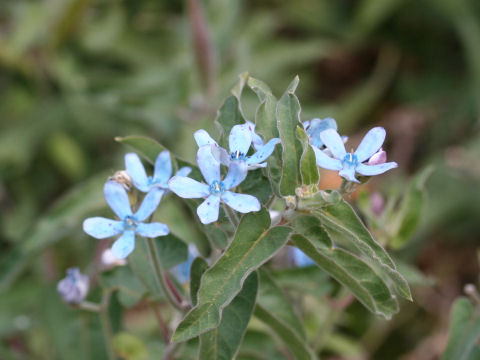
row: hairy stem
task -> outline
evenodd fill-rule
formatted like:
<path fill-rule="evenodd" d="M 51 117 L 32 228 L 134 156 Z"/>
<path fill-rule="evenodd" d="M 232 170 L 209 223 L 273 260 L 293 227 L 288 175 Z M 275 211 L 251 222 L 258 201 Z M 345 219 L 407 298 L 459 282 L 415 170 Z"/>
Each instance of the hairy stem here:
<path fill-rule="evenodd" d="M 99 309 L 99 313 L 103 331 L 105 338 L 106 345 L 108 356 L 110 360 L 117 360 L 115 353 L 113 343 L 113 333 L 109 317 L 109 304 L 112 291 L 110 290 L 105 290 L 103 294 L 102 300 Z"/>
<path fill-rule="evenodd" d="M 167 300 L 173 307 L 182 312 L 186 309 L 183 304 L 176 299 L 168 285 L 166 279 L 166 275 L 164 270 L 160 262 L 157 249 L 154 242 L 154 238 L 147 238 L 148 250 L 154 270 L 155 277 L 158 283 L 165 295 Z"/>
<path fill-rule="evenodd" d="M 224 204 L 223 203 L 223 208 L 227 216 L 234 227 L 236 229 L 238 228 L 239 222 L 240 222 L 238 217 L 234 210 L 232 209 L 228 206 Z"/>

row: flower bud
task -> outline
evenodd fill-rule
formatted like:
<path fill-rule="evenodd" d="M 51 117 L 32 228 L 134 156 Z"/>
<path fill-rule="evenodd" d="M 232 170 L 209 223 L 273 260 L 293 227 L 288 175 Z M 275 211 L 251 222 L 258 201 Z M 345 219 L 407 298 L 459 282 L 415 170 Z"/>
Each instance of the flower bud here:
<path fill-rule="evenodd" d="M 131 177 L 128 174 L 125 170 L 122 170 L 115 172 L 115 174 L 109 178 L 109 179 L 121 184 L 126 189 L 124 190 L 129 191 L 132 189 L 133 185 Z"/>
<path fill-rule="evenodd" d="M 66 273 L 67 273 L 66 277 L 59 282 L 57 286 L 57 290 L 60 294 L 63 300 L 68 303 L 75 304 L 80 304 L 85 298 L 88 292 L 89 286 L 89 277 L 85 275 L 81 274 L 78 268 L 69 268 Z"/>
<path fill-rule="evenodd" d="M 101 258 L 101 262 L 104 267 L 108 269 L 117 266 L 123 266 L 127 264 L 127 261 L 124 259 L 120 259 L 116 257 L 111 249 L 106 249 L 102 254 Z"/>
<path fill-rule="evenodd" d="M 375 192 L 371 194 L 370 199 L 371 203 L 370 206 L 371 210 L 374 214 L 378 216 L 382 214 L 383 211 L 385 206 L 385 201 L 383 197 L 380 193 L 376 192 Z"/>
<path fill-rule="evenodd" d="M 384 164 L 387 160 L 387 153 L 382 149 L 381 148 L 378 152 L 371 156 L 371 157 L 368 161 L 368 165 L 377 165 Z"/>

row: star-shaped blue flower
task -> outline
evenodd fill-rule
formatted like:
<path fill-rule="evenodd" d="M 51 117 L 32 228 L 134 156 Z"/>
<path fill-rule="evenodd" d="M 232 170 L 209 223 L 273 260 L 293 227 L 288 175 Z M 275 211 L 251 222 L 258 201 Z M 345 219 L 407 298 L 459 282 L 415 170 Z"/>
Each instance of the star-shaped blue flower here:
<path fill-rule="evenodd" d="M 320 133 L 320 138 L 334 157 L 332 158 L 316 147 L 312 146 L 316 156 L 317 165 L 326 169 L 339 171 L 339 175 L 352 182 L 359 182 L 355 177 L 356 172 L 365 176 L 371 176 L 381 174 L 398 166 L 396 162 L 389 162 L 373 165 L 364 164 L 364 162 L 373 156 L 381 147 L 385 139 L 386 133 L 383 127 L 375 127 L 368 132 L 362 140 L 356 151 L 352 153 L 347 153 L 343 142 L 339 134 L 333 129 L 328 129 Z"/>
<path fill-rule="evenodd" d="M 125 155 L 125 162 L 126 170 L 136 188 L 143 192 L 148 192 L 153 188 L 158 187 L 164 190 L 168 190 L 168 181 L 172 175 L 172 165 L 169 151 L 165 150 L 159 154 L 155 162 L 153 176 L 147 176 L 145 169 L 138 155 L 134 153 L 129 153 Z M 191 171 L 191 167 L 183 167 L 175 174 L 181 176 L 187 176 Z"/>
<path fill-rule="evenodd" d="M 211 150 L 215 158 L 225 166 L 230 166 L 231 163 L 240 161 L 246 163 L 249 170 L 268 166 L 264 162 L 273 152 L 276 144 L 280 143 L 280 139 L 274 138 L 264 144 L 260 137 L 254 131 L 254 125 L 248 121 L 246 124 L 239 125 L 235 125 L 232 129 L 229 135 L 229 153 L 215 142 L 206 131 L 202 129 L 195 132 L 194 137 L 199 147 L 207 145 L 211 145 Z M 252 155 L 247 157 L 247 154 L 252 144 L 257 151 Z"/>
<path fill-rule="evenodd" d="M 173 176 L 168 183 L 170 190 L 182 198 L 206 198 L 204 202 L 197 208 L 197 213 L 202 223 L 207 224 L 214 222 L 218 219 L 220 203 L 222 201 L 236 211 L 243 213 L 247 213 L 253 211 L 259 211 L 261 207 L 260 203 L 256 197 L 250 195 L 234 193 L 229 190 L 240 184 L 247 177 L 247 167 L 246 162 L 232 162 L 227 174 L 222 182 L 220 175 L 220 164 L 213 156 L 210 146 L 201 146 L 197 153 L 197 162 L 201 172 L 205 179 L 207 184 L 204 184 L 190 178 L 181 176 Z"/>
<path fill-rule="evenodd" d="M 134 250 L 135 244 L 135 234 L 150 238 L 167 235 L 169 232 L 167 225 L 160 223 L 143 223 L 157 208 L 165 191 L 156 186 L 148 192 L 136 213 L 132 213 L 127 192 L 122 185 L 114 181 L 106 181 L 104 188 L 104 193 L 106 201 L 111 208 L 120 219 L 119 221 L 109 219 L 101 217 L 94 217 L 86 219 L 83 224 L 83 230 L 89 235 L 98 239 L 106 238 L 121 234 L 123 235 L 115 241 L 112 247 L 112 251 L 115 256 L 120 259 L 124 259 Z"/>

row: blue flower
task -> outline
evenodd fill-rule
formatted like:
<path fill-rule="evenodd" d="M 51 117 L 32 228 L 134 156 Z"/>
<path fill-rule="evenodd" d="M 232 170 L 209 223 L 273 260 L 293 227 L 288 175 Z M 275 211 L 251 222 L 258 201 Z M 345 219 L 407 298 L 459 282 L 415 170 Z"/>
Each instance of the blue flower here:
<path fill-rule="evenodd" d="M 104 188 L 105 199 L 107 203 L 120 219 L 119 221 L 109 219 L 101 217 L 95 217 L 86 219 L 83 224 L 83 230 L 88 234 L 98 239 L 108 238 L 119 234 L 123 234 L 114 243 L 112 247 L 112 251 L 115 256 L 120 259 L 124 259 L 134 250 L 135 244 L 135 234 L 146 237 L 155 237 L 167 235 L 169 232 L 167 225 L 160 223 L 142 223 L 155 211 L 165 191 L 156 186 L 148 192 L 139 208 L 135 214 L 132 213 L 127 192 L 121 184 L 113 181 L 106 181 Z"/>
<path fill-rule="evenodd" d="M 312 147 L 315 153 L 317 165 L 326 169 L 339 171 L 339 175 L 352 182 L 359 182 L 355 177 L 356 172 L 365 176 L 369 176 L 381 174 L 398 166 L 396 162 L 389 162 L 373 165 L 369 165 L 363 163 L 373 156 L 381 147 L 385 139 L 386 133 L 383 127 L 375 127 L 368 132 L 362 140 L 356 151 L 352 153 L 347 153 L 343 142 L 339 134 L 333 129 L 328 129 L 320 133 L 321 139 L 333 156 L 333 158 L 327 155 L 316 147 Z"/>
<path fill-rule="evenodd" d="M 147 176 L 145 169 L 138 155 L 134 153 L 129 153 L 125 155 L 125 164 L 127 173 L 131 178 L 133 183 L 136 188 L 143 192 L 148 192 L 153 188 L 158 187 L 164 190 L 168 190 L 167 182 L 172 177 L 172 165 L 169 151 L 165 150 L 159 154 L 155 162 L 153 176 Z M 191 167 L 182 167 L 175 175 L 186 176 L 191 172 Z"/>
<path fill-rule="evenodd" d="M 229 153 L 215 142 L 205 130 L 198 130 L 194 135 L 196 141 L 199 147 L 210 145 L 212 153 L 217 161 L 229 167 L 231 163 L 238 162 L 245 162 L 249 170 L 268 166 L 264 162 L 273 152 L 275 147 L 281 140 L 277 138 L 273 138 L 264 145 L 262 139 L 254 131 L 255 124 L 248 122 L 245 124 L 239 125 L 235 125 L 232 129 L 229 135 Z M 247 157 L 247 154 L 252 144 L 257 151 L 252 155 Z"/>
<path fill-rule="evenodd" d="M 295 247 L 290 248 L 291 252 L 290 253 L 294 264 L 299 267 L 305 267 L 313 265 L 315 265 L 315 262 L 302 251 Z"/>
<path fill-rule="evenodd" d="M 89 287 L 89 277 L 80 273 L 79 269 L 75 267 L 76 268 L 70 268 L 66 270 L 67 275 L 59 282 L 57 286 L 57 290 L 65 302 L 75 304 L 79 304 L 83 302 L 88 293 Z"/>
<path fill-rule="evenodd" d="M 182 198 L 206 198 L 204 202 L 197 208 L 197 213 L 202 223 L 207 224 L 214 222 L 218 219 L 220 202 L 222 201 L 233 209 L 242 213 L 246 213 L 260 210 L 261 206 L 257 198 L 250 195 L 234 193 L 229 190 L 240 184 L 247 177 L 247 166 L 245 162 L 232 162 L 227 174 L 222 182 L 220 176 L 220 163 L 215 159 L 209 146 L 201 146 L 197 153 L 197 162 L 207 184 L 204 184 L 190 178 L 182 176 L 173 176 L 168 183 L 170 190 Z"/>
<path fill-rule="evenodd" d="M 188 251 L 188 259 L 184 262 L 177 265 L 171 269 L 171 272 L 180 283 L 184 284 L 190 281 L 190 271 L 193 261 L 199 254 L 197 248 L 193 244 L 189 244 Z"/>
<path fill-rule="evenodd" d="M 311 145 L 315 146 L 320 149 L 325 146 L 320 137 L 320 133 L 328 129 L 333 129 L 337 132 L 338 128 L 336 121 L 332 118 L 318 119 L 320 118 L 315 118 L 310 121 L 303 122 L 303 126 L 309 138 Z"/>

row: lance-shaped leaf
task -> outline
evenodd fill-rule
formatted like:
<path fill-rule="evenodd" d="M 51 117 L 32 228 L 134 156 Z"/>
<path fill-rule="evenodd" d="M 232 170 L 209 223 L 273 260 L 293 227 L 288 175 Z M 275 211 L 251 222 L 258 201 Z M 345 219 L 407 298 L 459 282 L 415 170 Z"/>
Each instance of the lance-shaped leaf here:
<path fill-rule="evenodd" d="M 480 348 L 478 344 L 478 341 L 480 337 L 480 316 L 478 311 L 467 298 L 461 297 L 454 302 L 452 309 L 450 320 L 450 331 L 448 343 L 446 349 L 441 358 L 441 360 L 475 360 L 480 358 Z"/>
<path fill-rule="evenodd" d="M 198 291 L 200 287 L 201 282 L 201 278 L 208 267 L 208 263 L 201 257 L 196 257 L 193 262 L 190 271 L 190 295 L 193 307 L 197 304 L 197 297 Z"/>
<path fill-rule="evenodd" d="M 270 217 L 266 209 L 262 208 L 259 212 L 246 214 L 242 219 L 232 242 L 215 264 L 203 275 L 200 289 L 198 293 L 198 303 L 186 316 L 178 327 L 173 337 L 173 342 L 183 341 L 196 336 L 219 325 L 223 308 L 228 304 L 241 289 L 244 281 L 248 275 L 259 267 L 277 252 L 286 242 L 290 233 L 291 229 L 283 226 L 270 227 Z"/>
<path fill-rule="evenodd" d="M 411 181 L 408 191 L 403 200 L 397 217 L 394 222 L 394 232 L 395 236 L 389 245 L 396 250 L 406 245 L 411 238 L 418 226 L 426 196 L 424 186 L 429 177 L 433 171 L 433 167 L 427 167 Z"/>
<path fill-rule="evenodd" d="M 280 192 L 283 196 L 295 194 L 295 188 L 301 184 L 301 179 L 299 166 L 302 153 L 302 146 L 296 135 L 296 128 L 301 125 L 300 120 L 300 105 L 295 93 L 299 80 L 298 75 L 289 86 L 277 104 L 277 126 L 281 140 L 282 146 L 282 175 L 280 183 Z"/>
<path fill-rule="evenodd" d="M 239 75 L 239 80 L 232 90 L 232 95 L 228 97 L 218 111 L 216 120 L 215 120 L 219 127 L 221 132 L 220 141 L 219 140 L 220 145 L 226 149 L 229 149 L 228 140 L 230 132 L 233 126 L 246 123 L 241 108 L 241 96 L 248 74 L 249 73 L 243 73 Z"/>
<path fill-rule="evenodd" d="M 398 311 L 398 304 L 395 295 L 390 292 L 390 290 L 383 280 L 368 264 L 358 257 L 340 248 L 329 248 L 316 241 L 312 241 L 301 235 L 296 234 L 292 236 L 292 241 L 319 266 L 352 292 L 361 303 L 371 311 L 388 319 Z M 323 232 L 323 236 L 328 236 L 327 232 Z"/>
<path fill-rule="evenodd" d="M 259 304 L 257 304 L 255 308 L 254 315 L 260 320 L 269 326 L 285 343 L 296 359 L 300 360 L 317 359 L 317 358 L 306 342 L 291 327 L 287 325 L 266 308 Z"/>
<path fill-rule="evenodd" d="M 396 269 L 394 262 L 383 247 L 375 241 L 373 237 L 352 208 L 348 203 L 343 200 L 339 202 L 322 208 L 311 213 L 319 218 L 322 225 L 335 243 L 349 245 L 354 247 L 360 251 L 360 256 L 369 261 L 369 264 L 375 268 L 395 293 L 407 299 L 411 300 L 411 294 L 408 284 L 401 274 Z"/>
<path fill-rule="evenodd" d="M 265 271 L 259 270 L 260 278 L 260 289 L 259 293 L 258 304 L 269 311 L 272 316 L 276 317 L 278 321 L 283 323 L 285 327 L 290 327 L 293 332 L 295 332 L 296 336 L 302 339 L 306 339 L 305 331 L 299 317 L 295 312 L 292 305 L 270 275 Z"/>
<path fill-rule="evenodd" d="M 257 109 L 255 122 L 256 124 L 256 131 L 261 137 L 262 135 L 264 141 L 279 137 L 276 115 L 277 99 L 266 84 L 259 80 L 249 77 L 248 82 L 249 87 L 256 93 L 261 102 Z M 280 196 L 279 187 L 282 171 L 282 150 L 278 145 L 272 154 L 267 160 L 268 164 L 267 171 L 271 186 L 276 195 Z"/>
<path fill-rule="evenodd" d="M 297 139 L 301 142 L 303 150 L 300 160 L 300 171 L 302 183 L 304 185 L 314 185 L 318 184 L 319 180 L 319 175 L 318 168 L 316 164 L 316 159 L 314 151 L 310 145 L 308 137 L 304 129 L 297 125 L 296 132 Z"/>
<path fill-rule="evenodd" d="M 254 308 L 258 289 L 258 275 L 254 272 L 248 276 L 244 283 L 241 291 L 233 300 L 229 305 L 224 308 L 219 326 L 205 333 L 200 336 L 200 343 L 199 360 L 227 360 L 234 359 L 241 343 Z"/>

